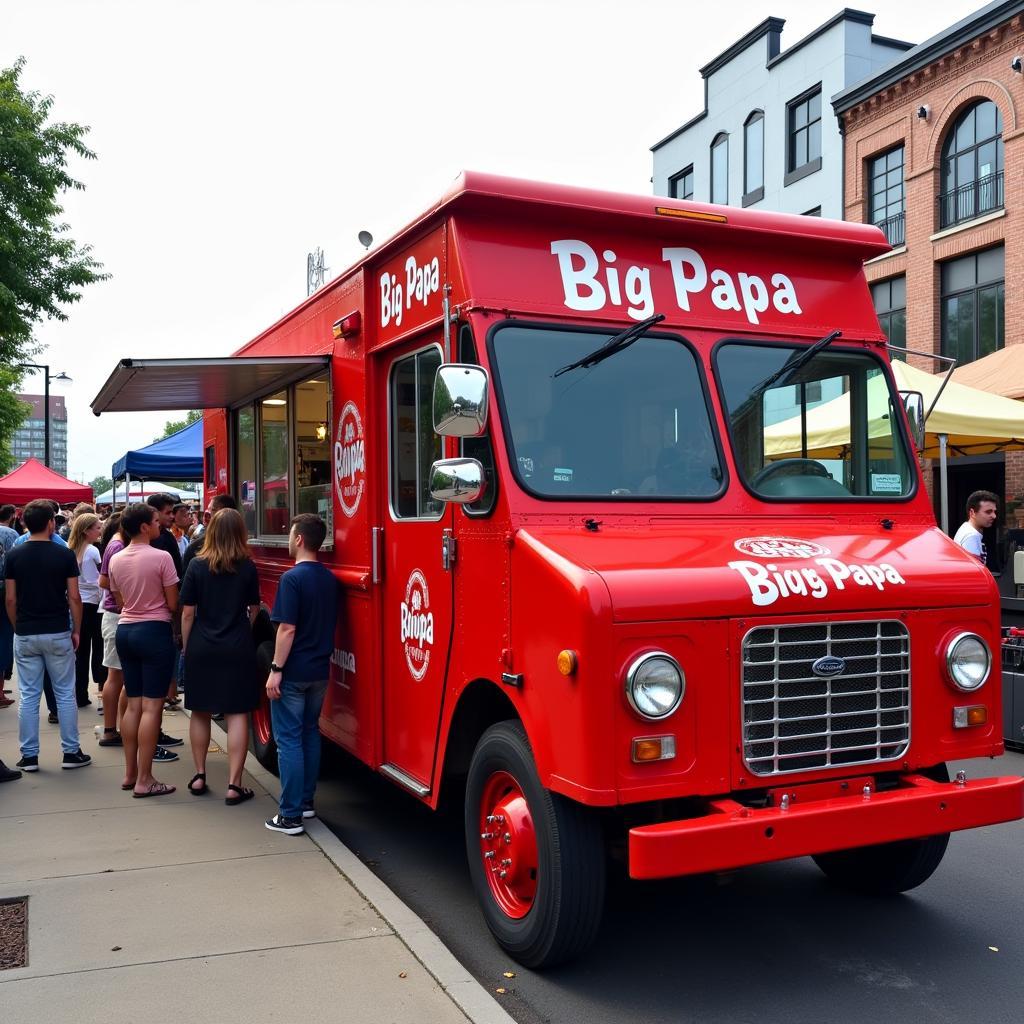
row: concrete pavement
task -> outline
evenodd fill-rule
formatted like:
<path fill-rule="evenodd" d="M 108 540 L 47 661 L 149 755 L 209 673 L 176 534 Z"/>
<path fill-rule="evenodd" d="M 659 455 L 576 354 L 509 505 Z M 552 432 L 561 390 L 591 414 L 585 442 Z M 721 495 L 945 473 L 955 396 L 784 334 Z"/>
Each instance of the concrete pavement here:
<path fill-rule="evenodd" d="M 511 1020 L 491 996 L 468 975 L 426 927 L 323 826 L 313 822 L 310 836 L 288 837 L 268 832 L 262 822 L 275 811 L 275 780 L 258 769 L 245 780 L 258 797 L 238 807 L 225 807 L 226 755 L 219 747 L 208 755 L 209 797 L 190 797 L 185 785 L 193 773 L 185 714 L 166 714 L 164 730 L 187 739 L 177 763 L 158 767 L 157 777 L 178 787 L 174 795 L 138 801 L 120 790 L 123 768 L 121 748 L 98 748 L 92 730 L 100 720 L 92 706 L 79 712 L 82 749 L 94 757 L 93 766 L 62 771 L 57 727 L 48 725 L 43 706 L 40 772 L 0 785 L 0 899 L 29 896 L 29 957 L 27 967 L 0 971 L 2 1019 L 23 1024 L 48 1024 L 57 1019 L 114 1024 L 163 1019 L 250 1023 L 255 1018 L 288 1022 L 329 1021 L 503 1024 Z M 10 767 L 19 759 L 16 705 L 0 711 L 0 755 Z"/>

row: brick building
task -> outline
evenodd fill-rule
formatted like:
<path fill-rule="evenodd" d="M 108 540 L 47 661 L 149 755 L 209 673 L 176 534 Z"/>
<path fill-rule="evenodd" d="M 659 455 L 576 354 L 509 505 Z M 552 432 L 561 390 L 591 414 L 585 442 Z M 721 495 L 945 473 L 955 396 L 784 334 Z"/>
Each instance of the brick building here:
<path fill-rule="evenodd" d="M 895 249 L 865 266 L 879 317 L 893 344 L 954 356 L 961 365 L 1024 339 L 1024 22 L 1024 1 L 992 3 L 905 53 L 882 70 L 831 98 L 844 136 L 844 218 L 879 224 Z M 962 521 L 967 494 L 982 486 L 1013 499 L 1024 494 L 1024 452 L 952 458 L 949 477 L 949 522 L 954 526 Z M 919 364 L 931 371 L 939 369 L 932 359 Z"/>

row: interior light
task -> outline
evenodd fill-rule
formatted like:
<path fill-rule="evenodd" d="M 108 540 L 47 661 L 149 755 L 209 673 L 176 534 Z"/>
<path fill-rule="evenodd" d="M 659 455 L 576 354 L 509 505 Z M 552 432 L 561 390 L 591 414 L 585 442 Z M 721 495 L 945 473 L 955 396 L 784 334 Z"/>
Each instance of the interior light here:
<path fill-rule="evenodd" d="M 287 404 L 286 399 L 272 398 L 262 400 L 262 404 L 268 406 L 283 406 Z"/>
<path fill-rule="evenodd" d="M 326 422 L 321 422 L 317 424 L 316 431 L 316 436 L 318 441 L 325 441 L 327 434 L 327 426 Z"/>

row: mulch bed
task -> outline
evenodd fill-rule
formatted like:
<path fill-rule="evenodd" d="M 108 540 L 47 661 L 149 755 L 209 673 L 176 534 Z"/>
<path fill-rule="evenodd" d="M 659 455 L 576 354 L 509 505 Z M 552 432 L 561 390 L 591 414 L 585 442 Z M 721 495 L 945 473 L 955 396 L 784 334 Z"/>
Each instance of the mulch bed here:
<path fill-rule="evenodd" d="M 19 968 L 27 965 L 27 898 L 18 899 L 0 902 L 0 970 Z"/>

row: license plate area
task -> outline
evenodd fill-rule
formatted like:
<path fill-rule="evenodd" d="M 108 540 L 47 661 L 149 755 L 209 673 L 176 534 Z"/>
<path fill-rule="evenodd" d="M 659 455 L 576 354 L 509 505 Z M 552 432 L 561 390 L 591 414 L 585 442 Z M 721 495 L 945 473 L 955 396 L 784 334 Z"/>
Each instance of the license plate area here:
<path fill-rule="evenodd" d="M 866 775 L 850 779 L 832 780 L 770 789 L 767 793 L 767 807 L 778 807 L 782 805 L 783 797 L 788 797 L 788 804 L 804 803 L 863 794 L 865 786 L 869 786 L 872 793 L 876 790 L 876 780 L 874 776 Z"/>

